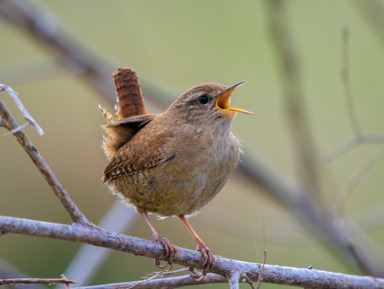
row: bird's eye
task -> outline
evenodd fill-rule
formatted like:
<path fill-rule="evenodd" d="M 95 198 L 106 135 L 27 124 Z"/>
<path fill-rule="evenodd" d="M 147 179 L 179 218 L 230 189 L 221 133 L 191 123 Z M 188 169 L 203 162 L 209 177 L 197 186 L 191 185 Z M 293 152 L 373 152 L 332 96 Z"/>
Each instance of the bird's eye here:
<path fill-rule="evenodd" d="M 200 95 L 198 98 L 198 99 L 201 104 L 205 104 L 208 103 L 209 99 L 207 95 Z"/>

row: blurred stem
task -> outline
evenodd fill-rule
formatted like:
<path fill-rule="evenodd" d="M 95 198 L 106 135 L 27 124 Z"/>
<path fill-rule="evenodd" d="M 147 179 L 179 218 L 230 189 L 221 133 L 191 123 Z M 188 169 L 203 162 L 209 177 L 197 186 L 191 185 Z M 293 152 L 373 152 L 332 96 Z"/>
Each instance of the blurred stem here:
<path fill-rule="evenodd" d="M 309 129 L 309 122 L 307 117 L 301 82 L 301 76 L 298 58 L 298 53 L 293 40 L 290 29 L 290 24 L 288 20 L 287 1 L 281 0 L 267 0 L 266 3 L 272 37 L 275 51 L 280 69 L 280 73 L 282 84 L 282 89 L 289 129 L 292 139 L 295 157 L 295 164 L 296 164 L 300 181 L 304 186 L 307 191 L 318 198 L 320 198 L 316 157 L 316 153 Z"/>
<path fill-rule="evenodd" d="M 368 1 L 362 0 L 353 0 L 352 2 L 355 6 L 363 18 L 371 28 L 378 38 L 382 45 L 384 45 L 384 5 L 382 1 L 378 0 L 372 0 Z"/>
<path fill-rule="evenodd" d="M 350 121 L 354 132 L 357 138 L 362 134 L 361 126 L 360 126 L 355 108 L 353 104 L 351 87 L 350 82 L 350 72 L 349 49 L 349 32 L 348 27 L 344 27 L 342 31 L 342 60 L 343 60 L 342 64 L 341 73 L 344 90 Z"/>

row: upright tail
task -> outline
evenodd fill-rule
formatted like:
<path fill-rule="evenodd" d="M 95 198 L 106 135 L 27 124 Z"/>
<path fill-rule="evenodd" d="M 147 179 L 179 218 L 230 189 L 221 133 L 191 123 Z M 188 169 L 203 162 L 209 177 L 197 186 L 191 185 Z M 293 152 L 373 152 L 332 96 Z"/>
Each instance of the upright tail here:
<path fill-rule="evenodd" d="M 114 156 L 118 150 L 122 146 L 133 137 L 133 136 L 139 129 L 139 124 L 127 122 L 119 122 L 126 118 L 141 115 L 148 114 L 148 113 L 145 107 L 142 93 L 138 77 L 135 71 L 129 68 L 119 68 L 113 73 L 113 77 L 115 85 L 117 100 L 117 104 L 115 108 L 115 115 L 112 114 L 100 106 L 99 106 L 104 117 L 106 118 L 108 125 L 102 126 L 104 130 L 104 135 L 103 148 L 109 159 Z"/>
<path fill-rule="evenodd" d="M 146 113 L 143 97 L 138 77 L 136 73 L 133 69 L 127 68 L 118 68 L 113 74 L 117 97 L 117 104 L 116 117 L 115 115 L 117 121 L 124 118 L 132 116 L 141 115 Z"/>

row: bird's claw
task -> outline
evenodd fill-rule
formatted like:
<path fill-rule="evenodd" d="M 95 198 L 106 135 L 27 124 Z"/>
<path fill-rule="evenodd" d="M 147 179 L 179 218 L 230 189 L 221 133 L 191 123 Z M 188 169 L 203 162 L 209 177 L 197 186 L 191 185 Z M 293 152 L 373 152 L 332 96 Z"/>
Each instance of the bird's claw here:
<path fill-rule="evenodd" d="M 154 261 L 155 266 L 161 269 L 165 269 L 169 264 L 169 269 L 166 270 L 169 271 L 172 269 L 172 265 L 174 261 L 174 260 L 177 256 L 178 252 L 177 248 L 167 239 L 159 236 L 155 240 L 163 246 L 166 260 L 167 258 L 167 262 L 165 265 L 161 265 L 160 260 L 156 259 Z"/>
<path fill-rule="evenodd" d="M 196 279 L 196 281 L 200 281 L 204 279 L 205 277 L 210 271 L 213 265 L 215 259 L 213 254 L 210 249 L 203 244 L 198 244 L 196 251 L 199 251 L 202 255 L 204 257 L 204 261 L 203 265 L 204 269 L 200 278 Z M 196 276 L 191 275 L 191 276 L 196 277 Z"/>
<path fill-rule="evenodd" d="M 199 273 L 195 271 L 196 270 L 192 267 L 188 267 L 190 277 L 194 278 L 195 280 L 199 275 Z"/>

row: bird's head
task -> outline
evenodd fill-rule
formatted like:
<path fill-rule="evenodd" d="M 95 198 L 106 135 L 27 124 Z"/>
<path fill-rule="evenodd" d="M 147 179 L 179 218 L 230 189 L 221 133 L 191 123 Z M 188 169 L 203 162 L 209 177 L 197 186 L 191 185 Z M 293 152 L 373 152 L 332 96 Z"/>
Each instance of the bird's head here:
<path fill-rule="evenodd" d="M 168 111 L 172 112 L 175 116 L 183 118 L 190 123 L 210 123 L 219 120 L 230 123 L 238 112 L 248 114 L 254 114 L 250 112 L 239 108 L 234 108 L 230 106 L 231 95 L 234 90 L 245 82 L 240 82 L 228 87 L 217 83 L 205 83 L 194 86 L 186 91 L 169 107 Z"/>

